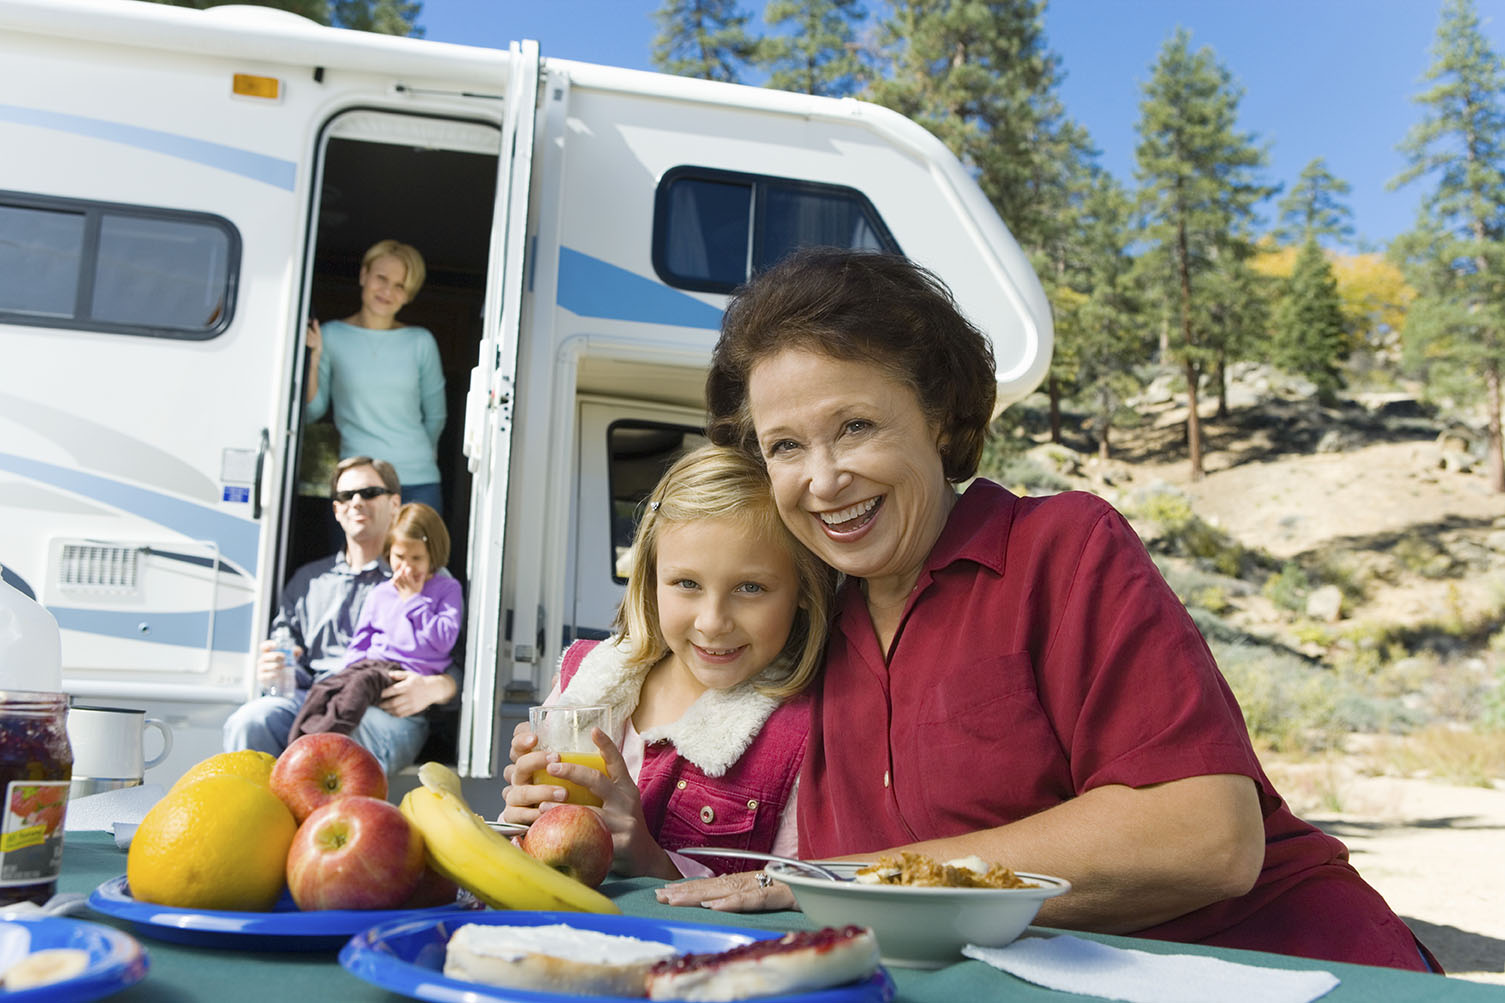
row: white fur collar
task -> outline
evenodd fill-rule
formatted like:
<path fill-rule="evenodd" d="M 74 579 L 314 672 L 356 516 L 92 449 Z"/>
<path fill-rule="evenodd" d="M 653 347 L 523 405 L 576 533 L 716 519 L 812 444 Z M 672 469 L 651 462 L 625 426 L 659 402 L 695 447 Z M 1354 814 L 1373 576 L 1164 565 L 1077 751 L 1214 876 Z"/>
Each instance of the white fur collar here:
<path fill-rule="evenodd" d="M 706 690 L 676 722 L 648 729 L 640 735 L 646 744 L 664 740 L 672 742 L 680 754 L 711 777 L 721 776 L 742 756 L 780 701 L 759 691 L 750 680 L 726 691 Z M 604 704 L 614 707 L 614 718 L 624 725 L 637 704 L 646 670 L 628 670 L 625 655 L 612 639 L 597 644 L 582 660 L 560 702 L 577 705 Z"/>

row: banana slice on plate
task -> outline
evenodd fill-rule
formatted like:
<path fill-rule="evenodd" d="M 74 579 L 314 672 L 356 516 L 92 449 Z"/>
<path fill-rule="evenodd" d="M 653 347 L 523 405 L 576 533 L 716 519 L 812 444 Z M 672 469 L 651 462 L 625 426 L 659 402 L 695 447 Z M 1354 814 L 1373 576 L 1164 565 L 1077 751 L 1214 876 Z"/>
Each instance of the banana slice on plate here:
<path fill-rule="evenodd" d="M 55 948 L 41 950 L 30 954 L 13 964 L 0 975 L 0 982 L 6 990 L 11 992 L 35 988 L 71 979 L 82 973 L 89 966 L 89 954 L 85 951 L 73 948 Z"/>

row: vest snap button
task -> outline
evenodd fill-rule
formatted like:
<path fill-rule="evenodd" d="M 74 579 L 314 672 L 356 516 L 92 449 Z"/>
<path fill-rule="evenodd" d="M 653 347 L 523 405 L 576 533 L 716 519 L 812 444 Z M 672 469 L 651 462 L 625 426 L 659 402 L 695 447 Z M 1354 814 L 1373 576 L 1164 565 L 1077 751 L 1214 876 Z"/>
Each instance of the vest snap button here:
<path fill-rule="evenodd" d="M 886 789 L 890 786 L 890 776 L 889 771 L 885 771 L 883 779 L 883 784 Z"/>
<path fill-rule="evenodd" d="M 680 790 L 684 790 L 687 786 L 687 782 L 682 779 L 676 782 L 676 788 Z"/>
<path fill-rule="evenodd" d="M 713 822 L 715 818 L 715 814 L 713 810 L 710 806 L 703 806 L 700 811 L 700 817 L 703 823 L 709 824 Z"/>
<path fill-rule="evenodd" d="M 758 806 L 759 802 L 755 799 L 751 799 L 747 802 L 747 806 L 749 810 L 755 810 Z"/>

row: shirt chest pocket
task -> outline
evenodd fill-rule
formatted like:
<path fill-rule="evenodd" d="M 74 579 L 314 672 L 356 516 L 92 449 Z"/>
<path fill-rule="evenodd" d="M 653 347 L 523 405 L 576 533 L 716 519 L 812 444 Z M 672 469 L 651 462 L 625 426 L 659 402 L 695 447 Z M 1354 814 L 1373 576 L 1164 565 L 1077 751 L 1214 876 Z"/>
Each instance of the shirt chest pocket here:
<path fill-rule="evenodd" d="M 686 846 L 720 846 L 748 849 L 761 811 L 766 811 L 758 799 L 746 792 L 713 783 L 697 777 L 682 777 L 675 782 L 658 839 L 661 846 L 671 850 Z"/>
<path fill-rule="evenodd" d="M 945 832 L 1012 821 L 1070 794 L 1069 764 L 1037 691 L 1030 656 L 1022 652 L 975 660 L 936 680 L 915 698 L 914 730 L 902 738 L 896 731 L 894 767 L 900 790 L 917 794 L 934 790 L 937 783 L 945 784 L 950 793 L 941 806 L 934 797 L 922 797 L 925 813 Z"/>

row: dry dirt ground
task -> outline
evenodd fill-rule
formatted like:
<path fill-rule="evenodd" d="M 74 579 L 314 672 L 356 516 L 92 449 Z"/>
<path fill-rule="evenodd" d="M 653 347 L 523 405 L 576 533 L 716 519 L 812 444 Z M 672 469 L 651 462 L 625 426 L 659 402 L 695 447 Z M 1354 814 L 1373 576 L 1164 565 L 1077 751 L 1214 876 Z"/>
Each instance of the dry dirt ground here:
<path fill-rule="evenodd" d="M 1288 413 L 1269 401 L 1234 411 L 1221 423 L 1207 410 L 1205 478 L 1192 483 L 1182 438 L 1185 412 L 1168 404 L 1133 433 L 1121 437 L 1113 462 L 1083 464 L 1089 487 L 1114 500 L 1161 480 L 1186 493 L 1196 514 L 1245 544 L 1283 559 L 1329 547 L 1383 551 L 1404 537 L 1423 537 L 1470 556 L 1467 574 L 1440 581 L 1417 576 L 1376 587 L 1363 609 L 1345 614 L 1413 622 L 1500 605 L 1505 584 L 1505 497 L 1490 492 L 1482 467 L 1466 472 L 1442 467 L 1449 443 L 1423 427 L 1377 429 L 1348 421 L 1344 439 L 1317 453 L 1323 417 L 1310 408 Z M 1347 843 L 1355 864 L 1456 977 L 1505 985 L 1505 777 L 1496 778 L 1492 788 L 1462 787 L 1412 777 L 1374 776 L 1375 762 L 1365 755 L 1364 736 L 1357 736 L 1350 754 L 1318 763 L 1266 763 L 1272 779 L 1298 813 Z"/>

